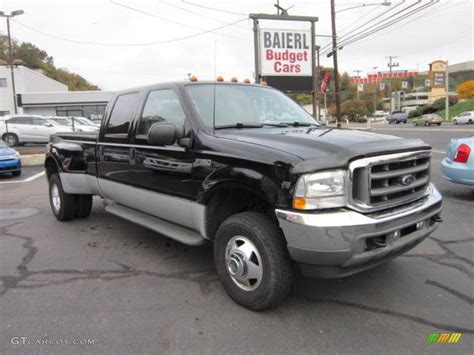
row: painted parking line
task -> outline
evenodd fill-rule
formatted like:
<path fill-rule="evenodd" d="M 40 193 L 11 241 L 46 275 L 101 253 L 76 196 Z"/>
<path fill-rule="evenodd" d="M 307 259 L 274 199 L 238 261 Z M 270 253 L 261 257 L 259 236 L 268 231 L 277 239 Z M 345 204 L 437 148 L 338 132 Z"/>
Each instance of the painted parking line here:
<path fill-rule="evenodd" d="M 6 184 L 23 183 L 30 182 L 44 175 L 45 174 L 44 170 L 43 172 L 38 173 L 32 176 L 22 180 L 10 181 L 1 181 L 0 184 Z"/>

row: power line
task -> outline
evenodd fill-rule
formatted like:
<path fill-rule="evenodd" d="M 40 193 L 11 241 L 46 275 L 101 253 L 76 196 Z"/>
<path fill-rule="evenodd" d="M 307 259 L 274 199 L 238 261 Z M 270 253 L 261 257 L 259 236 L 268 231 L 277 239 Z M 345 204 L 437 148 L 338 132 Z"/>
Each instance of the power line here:
<path fill-rule="evenodd" d="M 421 18 L 421 17 L 426 18 L 435 14 L 442 10 L 447 6 L 450 5 L 453 0 L 451 0 L 444 3 L 443 3 L 427 12 L 415 17 L 409 21 L 404 22 L 390 30 L 371 38 L 374 39 L 389 34 L 403 26 L 405 26 Z M 450 6 L 448 10 L 452 10 L 450 9 L 466 4 L 464 3 L 459 3 L 452 6 Z M 360 40 L 365 42 L 365 39 Z"/>
<path fill-rule="evenodd" d="M 420 8 L 413 10 L 407 14 L 405 14 L 388 23 L 382 25 L 376 28 L 371 30 L 371 31 L 360 34 L 357 38 L 352 38 L 356 36 L 355 35 L 345 39 L 340 45 L 346 46 L 353 43 L 358 41 L 380 31 L 397 23 L 400 22 L 416 13 L 417 13 L 435 4 L 434 2 L 423 5 Z"/>
<path fill-rule="evenodd" d="M 221 23 L 225 24 L 229 24 L 229 22 L 218 19 L 214 17 L 202 14 L 202 13 L 191 10 L 182 6 L 177 5 L 166 1 L 160 0 L 161 3 L 167 6 L 175 8 L 179 10 L 193 14 L 203 18 L 205 18 Z M 238 26 L 237 25 L 234 27 L 240 28 L 246 30 L 250 30 L 252 29 L 248 27 Z"/>
<path fill-rule="evenodd" d="M 201 31 L 205 31 L 205 29 L 191 25 L 179 22 L 174 20 L 168 19 L 140 9 L 127 5 L 111 0 L 108 1 L 113 4 L 127 9 L 153 18 L 171 23 L 181 26 Z M 244 38 L 220 33 L 214 33 L 217 35 L 228 37 L 241 40 L 249 40 Z M 229 23 L 225 23 L 228 24 L 229 26 Z"/>
<path fill-rule="evenodd" d="M 345 37 L 374 21 L 381 18 L 394 10 L 399 6 L 405 2 L 405 0 L 402 0 L 394 6 L 386 10 L 362 24 L 345 34 L 341 36 L 341 38 Z M 326 50 L 332 44 L 329 42 L 324 45 L 323 45 L 321 50 Z M 385 19 L 389 19 L 391 17 L 389 17 Z"/>
<path fill-rule="evenodd" d="M 401 17 L 407 15 L 402 15 L 398 17 L 394 20 L 390 20 L 392 18 L 398 15 L 402 14 L 409 9 L 419 4 L 423 0 L 417 0 L 417 2 L 410 5 L 406 7 L 385 19 L 383 19 L 368 27 L 364 29 L 349 36 L 346 35 L 343 41 L 347 41 L 353 38 L 363 34 L 370 30 L 372 30 L 378 26 L 379 25 L 383 26 L 388 23 L 383 24 L 388 20 L 389 20 L 391 21 L 389 23 L 393 21 L 395 21 Z M 340 43 L 339 41 L 338 45 L 342 45 L 341 41 Z M 422 5 L 425 6 L 427 5 Z"/>
<path fill-rule="evenodd" d="M 189 1 L 183 0 L 181 0 L 181 2 L 191 6 L 193 6 L 209 10 L 224 13 L 234 15 L 242 16 L 246 16 L 249 14 L 243 13 L 230 11 L 213 7 L 207 6 L 206 6 Z"/>
<path fill-rule="evenodd" d="M 434 5 L 440 0 L 433 0 L 429 3 L 421 6 L 407 13 L 403 14 L 406 10 L 420 3 L 422 0 L 418 0 L 417 3 L 411 5 L 405 8 L 385 19 L 380 21 L 373 25 L 361 31 L 346 38 L 338 43 L 338 46 L 346 46 L 369 36 L 395 24 L 407 18 L 412 16 L 417 13 L 424 10 L 429 7 Z M 382 22 L 392 18 L 397 15 L 401 15 L 390 21 L 385 23 Z M 328 48 L 321 53 L 324 54 L 330 52 L 332 49 Z M 374 28 L 373 27 L 379 25 L 379 26 Z"/>
<path fill-rule="evenodd" d="M 209 30 L 203 31 L 190 35 L 186 36 L 163 41 L 159 41 L 140 43 L 115 43 L 93 42 L 77 40 L 58 36 L 48 33 L 42 31 L 12 19 L 13 22 L 30 30 L 51 38 L 68 42 L 73 43 L 87 45 L 101 46 L 116 47 L 127 47 L 150 46 L 171 43 L 185 40 L 193 38 L 219 30 L 247 20 L 249 19 L 244 18 L 233 22 L 229 24 L 223 25 Z"/>

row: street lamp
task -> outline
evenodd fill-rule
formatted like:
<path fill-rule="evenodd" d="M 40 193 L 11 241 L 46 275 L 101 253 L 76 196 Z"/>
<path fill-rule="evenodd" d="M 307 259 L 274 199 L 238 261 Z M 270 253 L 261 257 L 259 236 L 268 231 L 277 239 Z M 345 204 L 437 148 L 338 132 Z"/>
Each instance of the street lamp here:
<path fill-rule="evenodd" d="M 351 7 L 336 11 L 336 13 L 338 13 L 349 10 L 357 8 L 372 6 L 380 6 L 378 5 L 385 6 L 391 6 L 391 2 L 385 1 L 381 3 L 371 3 L 363 4 Z"/>
<path fill-rule="evenodd" d="M 24 14 L 24 10 L 17 10 L 13 11 L 9 14 L 7 14 L 2 11 L 0 11 L 0 17 L 5 17 L 7 21 L 7 31 L 8 35 L 9 51 L 10 66 L 12 85 L 13 100 L 14 106 L 14 113 L 17 114 L 16 90 L 15 87 L 14 71 L 13 66 L 14 66 L 13 59 L 13 55 L 11 39 L 10 22 L 10 18 Z"/>

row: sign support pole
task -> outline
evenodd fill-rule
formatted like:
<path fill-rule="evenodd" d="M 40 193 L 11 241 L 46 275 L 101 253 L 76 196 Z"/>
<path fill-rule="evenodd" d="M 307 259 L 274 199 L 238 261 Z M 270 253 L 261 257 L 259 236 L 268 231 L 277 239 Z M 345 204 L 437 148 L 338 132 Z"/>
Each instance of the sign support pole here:
<path fill-rule="evenodd" d="M 316 120 L 317 116 L 317 109 L 316 105 L 317 101 L 317 92 L 316 88 L 317 86 L 316 67 L 316 56 L 315 37 L 316 39 L 315 32 L 315 22 L 311 20 L 311 43 L 312 69 L 313 95 L 312 99 L 313 109 L 313 116 Z"/>
<path fill-rule="evenodd" d="M 258 38 L 258 23 L 259 23 L 257 18 L 253 18 L 253 24 L 254 40 L 254 44 L 255 64 L 255 83 L 258 84 L 260 83 L 259 61 L 259 57 Z"/>

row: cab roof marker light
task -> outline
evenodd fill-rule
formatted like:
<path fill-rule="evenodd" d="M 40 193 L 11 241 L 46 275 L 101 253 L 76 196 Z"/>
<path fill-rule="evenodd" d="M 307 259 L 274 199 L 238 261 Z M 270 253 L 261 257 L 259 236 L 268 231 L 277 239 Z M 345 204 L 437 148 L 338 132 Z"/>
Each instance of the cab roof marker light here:
<path fill-rule="evenodd" d="M 224 80 L 223 76 L 217 76 L 216 81 L 219 82 L 223 82 Z"/>
<path fill-rule="evenodd" d="M 189 76 L 191 77 L 189 78 L 191 82 L 197 82 L 198 80 L 198 79 L 195 75 L 191 75 L 193 76 Z"/>

